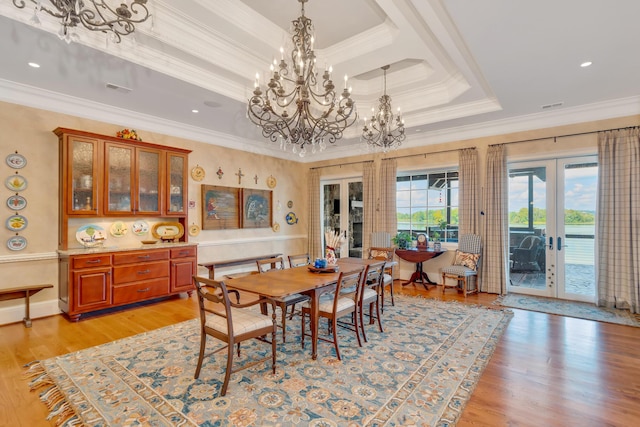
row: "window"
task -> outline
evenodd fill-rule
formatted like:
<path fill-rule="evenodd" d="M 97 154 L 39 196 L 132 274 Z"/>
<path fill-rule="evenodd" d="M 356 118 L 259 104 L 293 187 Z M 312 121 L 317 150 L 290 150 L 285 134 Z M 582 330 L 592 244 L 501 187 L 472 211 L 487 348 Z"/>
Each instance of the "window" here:
<path fill-rule="evenodd" d="M 405 231 L 410 233 L 414 236 L 418 233 L 427 233 L 431 241 L 438 237 L 443 241 L 457 241 L 458 235 L 458 201 L 459 183 L 457 169 L 442 171 L 434 171 L 403 174 L 397 177 L 397 190 L 396 199 L 398 231 Z"/>

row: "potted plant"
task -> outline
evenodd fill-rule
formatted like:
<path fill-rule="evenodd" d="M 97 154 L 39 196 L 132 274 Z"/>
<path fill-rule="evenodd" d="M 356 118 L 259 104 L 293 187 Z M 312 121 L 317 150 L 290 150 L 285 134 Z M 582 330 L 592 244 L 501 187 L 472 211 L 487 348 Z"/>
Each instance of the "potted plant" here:
<path fill-rule="evenodd" d="M 435 232 L 433 233 L 434 249 L 436 251 L 440 251 L 441 249 L 441 245 L 440 234 L 439 232 Z"/>
<path fill-rule="evenodd" d="M 412 237 L 410 233 L 406 232 L 399 232 L 393 237 L 392 241 L 398 248 L 402 249 L 406 249 L 409 245 L 412 239 Z"/>
<path fill-rule="evenodd" d="M 440 229 L 444 234 L 444 239 L 446 242 L 447 237 L 446 236 L 446 231 L 448 224 L 446 220 L 443 220 L 439 222 L 438 225 Z"/>

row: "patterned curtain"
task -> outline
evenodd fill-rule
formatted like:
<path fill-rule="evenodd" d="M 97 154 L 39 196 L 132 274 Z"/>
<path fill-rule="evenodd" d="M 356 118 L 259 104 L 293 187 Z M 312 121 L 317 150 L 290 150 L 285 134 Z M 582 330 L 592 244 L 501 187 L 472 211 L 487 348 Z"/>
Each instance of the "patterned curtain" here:
<path fill-rule="evenodd" d="M 479 212 L 478 191 L 478 179 L 477 175 L 478 171 L 477 165 L 478 159 L 478 154 L 476 148 L 467 148 L 459 151 L 459 235 L 468 234 L 478 234 L 479 228 L 479 220 L 478 216 Z"/>
<path fill-rule="evenodd" d="M 383 159 L 381 163 L 380 172 L 380 191 L 378 223 L 377 231 L 389 232 L 390 236 L 395 236 L 397 232 L 396 186 L 397 163 L 396 159 Z"/>
<path fill-rule="evenodd" d="M 373 162 L 366 162 L 363 167 L 363 213 L 364 213 L 362 234 L 363 238 L 362 246 L 363 248 L 363 257 L 368 254 L 368 248 L 371 246 L 370 241 L 370 236 L 374 228 L 374 217 L 376 200 L 375 181 L 375 166 Z"/>
<path fill-rule="evenodd" d="M 597 279 L 597 305 L 610 308 L 628 309 L 633 313 L 640 313 L 640 128 L 625 129 L 598 133 L 598 165 L 599 163 L 597 229 L 599 248 L 599 259 Z"/>
<path fill-rule="evenodd" d="M 308 251 L 311 260 L 324 257 L 324 251 L 322 245 L 320 214 L 320 177 L 319 170 L 315 169 L 312 169 L 309 174 L 308 191 L 308 213 L 309 217 L 308 226 Z"/>
<path fill-rule="evenodd" d="M 486 206 L 485 213 L 485 224 L 483 236 L 483 279 L 481 283 L 481 291 L 491 293 L 502 294 L 506 293 L 508 252 L 508 173 L 504 145 L 489 146 L 487 157 L 487 162 L 485 183 L 486 187 L 486 196 L 483 202 Z"/>

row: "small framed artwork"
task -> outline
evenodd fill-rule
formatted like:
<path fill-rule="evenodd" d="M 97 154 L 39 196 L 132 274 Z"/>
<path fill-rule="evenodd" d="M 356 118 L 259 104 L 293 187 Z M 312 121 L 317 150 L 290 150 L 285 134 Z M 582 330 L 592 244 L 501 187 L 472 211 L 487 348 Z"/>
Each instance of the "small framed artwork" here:
<path fill-rule="evenodd" d="M 272 191 L 266 190 L 243 189 L 242 194 L 242 228 L 270 228 L 272 225 Z"/>
<path fill-rule="evenodd" d="M 240 188 L 224 187 L 221 186 L 201 185 L 202 205 L 202 230 L 240 229 Z"/>

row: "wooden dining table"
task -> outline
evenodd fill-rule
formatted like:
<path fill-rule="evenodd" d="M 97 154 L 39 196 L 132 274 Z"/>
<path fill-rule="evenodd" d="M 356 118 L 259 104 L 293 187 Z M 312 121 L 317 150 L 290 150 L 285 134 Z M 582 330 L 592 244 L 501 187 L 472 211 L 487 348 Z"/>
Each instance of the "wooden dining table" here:
<path fill-rule="evenodd" d="M 337 261 L 339 272 L 325 272 L 319 273 L 310 271 L 309 266 L 304 266 L 272 271 L 265 273 L 245 276 L 226 281 L 227 287 L 269 298 L 281 298 L 295 294 L 303 294 L 310 296 L 310 306 L 311 312 L 310 323 L 312 338 L 312 359 L 317 360 L 317 344 L 319 316 L 319 304 L 320 296 L 335 289 L 340 273 L 349 274 L 364 268 L 368 263 L 377 261 L 354 258 L 342 258 Z"/>
<path fill-rule="evenodd" d="M 398 257 L 406 261 L 415 263 L 416 268 L 409 280 L 401 284 L 404 286 L 414 283 L 414 284 L 419 283 L 423 285 L 427 289 L 428 289 L 427 285 L 437 285 L 437 283 L 430 280 L 427 274 L 423 271 L 423 267 L 422 263 L 439 256 L 447 250 L 439 250 L 437 251 L 431 248 L 416 248 L 414 249 L 397 249 L 395 252 Z"/>

